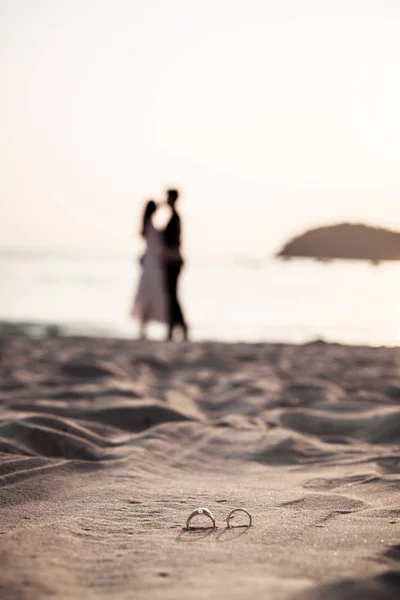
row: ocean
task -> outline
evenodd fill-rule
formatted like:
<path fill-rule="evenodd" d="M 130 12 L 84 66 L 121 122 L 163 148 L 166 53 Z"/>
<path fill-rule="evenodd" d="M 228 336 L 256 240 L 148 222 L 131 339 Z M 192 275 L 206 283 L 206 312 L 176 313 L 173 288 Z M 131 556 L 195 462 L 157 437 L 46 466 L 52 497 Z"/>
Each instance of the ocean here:
<path fill-rule="evenodd" d="M 398 345 L 400 338 L 400 265 L 396 263 L 383 263 L 377 266 L 361 261 L 336 261 L 324 263 L 303 259 L 284 261 L 269 259 L 255 261 L 243 260 L 188 258 L 181 280 L 181 296 L 193 341 L 208 340 L 258 342 L 264 341 L 300 343 L 320 339 L 332 342 L 374 345 Z M 137 337 L 137 324 L 130 319 L 129 312 L 139 275 L 139 266 L 136 256 L 106 257 L 31 255 L 20 254 L 0 255 L 0 320 L 38 324 L 58 324 L 66 333 L 92 335 L 112 335 L 131 338 Z M 155 325 L 149 329 L 149 335 L 159 340 L 164 334 L 164 328 Z"/>

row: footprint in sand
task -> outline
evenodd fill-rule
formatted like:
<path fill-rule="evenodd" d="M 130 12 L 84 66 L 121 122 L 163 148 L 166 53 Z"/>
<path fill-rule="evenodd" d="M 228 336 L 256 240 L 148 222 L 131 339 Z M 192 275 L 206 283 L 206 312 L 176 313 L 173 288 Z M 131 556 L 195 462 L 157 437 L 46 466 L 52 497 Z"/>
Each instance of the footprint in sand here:
<path fill-rule="evenodd" d="M 367 474 L 363 475 L 359 475 L 340 478 L 316 478 L 306 481 L 303 487 L 308 488 L 320 490 L 328 490 L 337 488 L 342 487 L 347 487 L 368 481 L 373 475 Z"/>
<path fill-rule="evenodd" d="M 384 554 L 385 558 L 388 558 L 393 561 L 400 562 L 400 544 L 398 544 L 390 547 Z"/>
<path fill-rule="evenodd" d="M 366 503 L 360 500 L 340 495 L 312 494 L 301 498 L 283 503 L 278 506 L 301 510 L 328 510 L 336 512 L 353 512 L 361 509 L 365 507 Z"/>

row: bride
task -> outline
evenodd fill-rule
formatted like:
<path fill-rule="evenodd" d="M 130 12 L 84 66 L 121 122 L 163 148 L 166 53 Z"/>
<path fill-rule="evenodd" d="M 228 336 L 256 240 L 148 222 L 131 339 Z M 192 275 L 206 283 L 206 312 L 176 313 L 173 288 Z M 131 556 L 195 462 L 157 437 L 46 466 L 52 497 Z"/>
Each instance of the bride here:
<path fill-rule="evenodd" d="M 150 200 L 145 207 L 143 218 L 143 222 L 141 233 L 146 242 L 146 250 L 144 255 L 141 260 L 142 270 L 138 288 L 131 312 L 131 316 L 138 319 L 140 323 L 140 335 L 143 340 L 145 337 L 147 323 L 151 321 L 166 323 L 168 322 L 168 312 L 163 259 L 164 253 L 164 247 L 161 232 L 156 229 L 153 224 L 152 219 L 157 207 L 154 201 Z"/>

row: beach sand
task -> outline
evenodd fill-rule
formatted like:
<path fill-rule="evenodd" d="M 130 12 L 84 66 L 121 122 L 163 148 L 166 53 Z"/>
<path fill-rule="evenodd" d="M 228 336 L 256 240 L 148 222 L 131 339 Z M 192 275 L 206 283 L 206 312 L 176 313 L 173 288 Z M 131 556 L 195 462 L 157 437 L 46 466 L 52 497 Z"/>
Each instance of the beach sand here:
<path fill-rule="evenodd" d="M 196 343 L 179 344 L 107 339 L 48 337 L 36 340 L 13 333 L 1 339 L 0 386 L 0 599 L 188 599 L 377 599 L 400 599 L 400 351 L 395 348 L 348 347 L 316 341 L 305 345 Z M 218 528 L 185 530 L 187 515 L 197 507 L 208 507 L 214 514 Z M 253 515 L 253 527 L 242 527 L 246 520 L 238 515 L 227 530 L 224 518 L 233 507 L 246 507 Z M 193 524 L 208 527 L 207 519 L 196 518 Z"/>

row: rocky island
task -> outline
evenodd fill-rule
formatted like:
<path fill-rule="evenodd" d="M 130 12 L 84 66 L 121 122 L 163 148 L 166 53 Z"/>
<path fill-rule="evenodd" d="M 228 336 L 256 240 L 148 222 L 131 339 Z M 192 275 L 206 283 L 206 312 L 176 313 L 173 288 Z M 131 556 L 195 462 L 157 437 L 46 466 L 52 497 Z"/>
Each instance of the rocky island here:
<path fill-rule="evenodd" d="M 400 232 L 391 231 L 386 229 L 359 224 L 341 223 L 312 229 L 286 243 L 281 250 L 277 253 L 277 257 L 288 259 L 294 257 L 309 257 L 324 261 L 335 259 L 369 260 L 376 264 L 382 261 L 391 260 L 400 260 Z"/>

